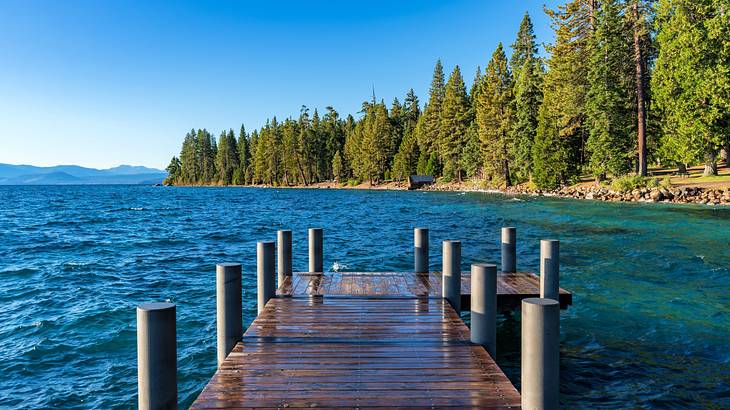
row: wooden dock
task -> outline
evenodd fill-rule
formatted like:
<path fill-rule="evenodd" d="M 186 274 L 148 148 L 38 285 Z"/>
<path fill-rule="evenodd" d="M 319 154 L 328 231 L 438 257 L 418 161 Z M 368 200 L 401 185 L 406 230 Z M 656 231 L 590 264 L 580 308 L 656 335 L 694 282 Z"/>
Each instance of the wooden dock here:
<path fill-rule="evenodd" d="M 324 273 L 295 273 L 284 281 L 277 291 L 277 297 L 271 298 L 190 408 L 198 409 L 241 408 L 432 408 L 448 407 L 471 408 L 519 408 L 521 399 L 519 393 L 483 347 L 471 343 L 469 330 L 449 303 L 441 298 L 441 273 L 419 274 L 408 272 L 328 272 Z M 534 274 L 500 274 L 498 282 L 499 306 L 502 311 L 517 308 L 521 299 L 539 294 L 539 282 Z M 469 271 L 462 275 L 462 292 L 468 301 L 470 287 Z M 561 304 L 572 304 L 572 295 L 561 289 Z"/>
<path fill-rule="evenodd" d="M 425 298 L 419 299 L 364 297 L 342 298 L 294 298 L 272 298 L 205 388 L 191 408 L 196 409 L 225 408 L 379 408 L 405 408 L 462 407 L 495 408 L 520 407 L 520 397 L 518 392 L 483 348 L 470 343 L 468 329 L 448 303 L 440 298 Z"/>
<path fill-rule="evenodd" d="M 411 272 L 336 272 L 316 273 L 298 272 L 287 278 L 277 291 L 278 296 L 354 296 L 407 297 L 442 297 L 442 277 L 440 272 L 419 274 Z M 497 284 L 497 297 L 498 309 L 502 313 L 518 309 L 522 299 L 539 296 L 539 276 L 528 272 L 506 273 L 499 272 Z M 461 275 L 461 310 L 470 310 L 471 272 L 465 270 Z M 565 309 L 572 304 L 572 293 L 561 288 L 559 298 L 561 309 Z"/>

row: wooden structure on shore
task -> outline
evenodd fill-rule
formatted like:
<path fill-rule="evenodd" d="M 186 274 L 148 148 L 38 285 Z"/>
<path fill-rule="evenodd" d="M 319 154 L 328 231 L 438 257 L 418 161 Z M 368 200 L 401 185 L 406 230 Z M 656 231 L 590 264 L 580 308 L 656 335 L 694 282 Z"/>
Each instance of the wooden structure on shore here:
<path fill-rule="evenodd" d="M 572 295 L 557 286 L 557 258 L 541 260 L 542 276 L 515 272 L 514 242 L 503 248 L 503 265 L 508 271 L 498 273 L 495 265 L 482 264 L 472 265 L 472 272 L 460 272 L 461 258 L 459 241 L 444 241 L 444 273 L 428 271 L 428 238 L 416 229 L 415 272 L 318 272 L 322 265 L 322 230 L 310 230 L 310 272 L 291 273 L 291 232 L 279 231 L 279 287 L 274 290 L 274 242 L 260 242 L 257 247 L 258 292 L 259 314 L 241 337 L 241 269 L 239 264 L 222 264 L 217 267 L 219 369 L 192 405 L 192 409 L 255 408 L 517 408 L 558 408 L 559 310 L 572 304 Z M 522 396 L 495 362 L 497 312 L 517 309 L 522 305 L 524 329 L 530 329 L 527 340 L 523 331 Z M 163 408 L 177 390 L 161 392 L 140 384 L 140 408 Z M 174 372 L 140 365 L 140 380 L 174 379 Z M 459 309 L 471 303 L 472 325 L 471 331 L 460 318 Z M 153 358 L 159 354 L 147 350 L 164 350 L 165 346 L 152 346 L 140 352 L 140 357 Z M 552 299 L 536 298 L 550 294 Z M 150 377 L 150 371 L 162 374 Z"/>
<path fill-rule="evenodd" d="M 433 185 L 435 183 L 435 179 L 433 176 L 425 175 L 410 175 L 409 178 L 408 190 L 413 190 L 421 188 L 429 185 Z"/>

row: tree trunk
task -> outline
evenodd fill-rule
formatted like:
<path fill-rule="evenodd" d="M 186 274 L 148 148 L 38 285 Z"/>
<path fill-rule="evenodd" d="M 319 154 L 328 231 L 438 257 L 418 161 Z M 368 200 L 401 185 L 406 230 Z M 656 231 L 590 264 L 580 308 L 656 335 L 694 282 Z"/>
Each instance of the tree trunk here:
<path fill-rule="evenodd" d="M 505 182 L 505 186 L 508 188 L 512 186 L 510 176 L 508 160 L 506 159 L 504 160 L 503 161 L 503 170 Z"/>
<path fill-rule="evenodd" d="M 730 164 L 730 137 L 728 137 L 722 147 L 720 153 L 720 158 L 725 162 L 726 166 Z"/>
<path fill-rule="evenodd" d="M 685 163 L 679 163 L 678 166 L 678 172 L 676 172 L 680 175 L 688 175 L 686 165 Z"/>
<path fill-rule="evenodd" d="M 704 169 L 703 176 L 708 176 L 717 175 L 717 156 L 715 150 L 711 149 L 706 152 L 705 157 L 705 164 Z"/>
<path fill-rule="evenodd" d="M 296 159 L 297 165 L 299 169 L 301 176 L 304 182 L 304 185 L 307 186 L 308 184 L 308 182 L 303 168 L 299 159 L 298 155 L 297 154 Z"/>
<path fill-rule="evenodd" d="M 641 47 L 639 11 L 639 0 L 635 0 L 633 5 L 634 23 L 634 28 L 633 33 L 634 39 L 635 75 L 637 99 L 637 123 L 639 175 L 644 177 L 647 176 L 646 149 L 646 113 L 645 108 L 643 62 L 643 53 Z"/>

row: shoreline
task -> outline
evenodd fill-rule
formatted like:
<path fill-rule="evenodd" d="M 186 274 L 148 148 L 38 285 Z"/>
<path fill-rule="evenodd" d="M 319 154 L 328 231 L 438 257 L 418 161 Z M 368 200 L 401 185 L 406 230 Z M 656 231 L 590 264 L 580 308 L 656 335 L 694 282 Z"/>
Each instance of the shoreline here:
<path fill-rule="evenodd" d="M 436 184 L 413 191 L 450 192 L 474 192 L 498 194 L 509 196 L 557 197 L 561 198 L 615 202 L 671 203 L 679 204 L 722 205 L 730 205 L 730 186 L 724 187 L 680 186 L 668 187 L 638 188 L 630 191 L 620 192 L 606 187 L 591 185 L 577 185 L 551 190 L 532 189 L 519 185 L 507 189 L 501 188 L 488 188 L 482 187 L 476 182 L 471 182 Z M 377 185 L 366 183 L 355 185 L 340 184 L 335 182 L 322 182 L 308 185 L 277 186 L 263 185 L 173 185 L 180 187 L 224 187 L 294 189 L 322 189 L 404 191 L 408 190 L 406 184 L 401 182 L 389 182 Z"/>

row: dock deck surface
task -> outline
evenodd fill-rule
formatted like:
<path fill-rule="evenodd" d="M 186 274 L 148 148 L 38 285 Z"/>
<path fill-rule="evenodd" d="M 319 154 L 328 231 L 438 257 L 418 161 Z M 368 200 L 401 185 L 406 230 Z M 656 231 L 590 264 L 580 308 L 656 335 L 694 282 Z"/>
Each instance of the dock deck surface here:
<path fill-rule="evenodd" d="M 277 295 L 284 296 L 355 296 L 408 297 L 441 297 L 442 285 L 440 272 L 419 274 L 412 272 L 336 272 L 314 273 L 298 272 L 287 278 L 277 291 Z M 517 310 L 523 298 L 539 297 L 539 276 L 529 272 L 506 273 L 498 272 L 497 296 L 499 312 Z M 465 270 L 461 275 L 462 310 L 469 310 L 471 289 L 471 273 Z M 561 288 L 559 299 L 562 310 L 572 304 L 572 294 Z"/>
<path fill-rule="evenodd" d="M 441 298 L 441 273 L 417 274 L 410 272 L 328 272 L 324 273 L 296 273 L 287 278 L 251 325 L 193 404 L 192 409 L 263 408 L 520 408 L 520 394 L 482 346 L 471 344 L 469 329 L 449 303 Z M 539 294 L 539 278 L 531 273 L 504 274 L 498 275 L 498 304 L 501 311 L 516 309 L 521 299 Z M 470 297 L 470 273 L 462 272 L 462 302 Z M 572 303 L 572 295 L 561 289 L 560 302 L 565 307 Z"/>
<path fill-rule="evenodd" d="M 191 407 L 195 409 L 230 408 L 432 408 L 449 407 L 472 408 L 495 408 L 520 407 L 520 394 L 482 347 L 470 343 L 468 329 L 448 303 L 438 298 L 314 298 L 275 298 L 270 300 Z"/>

